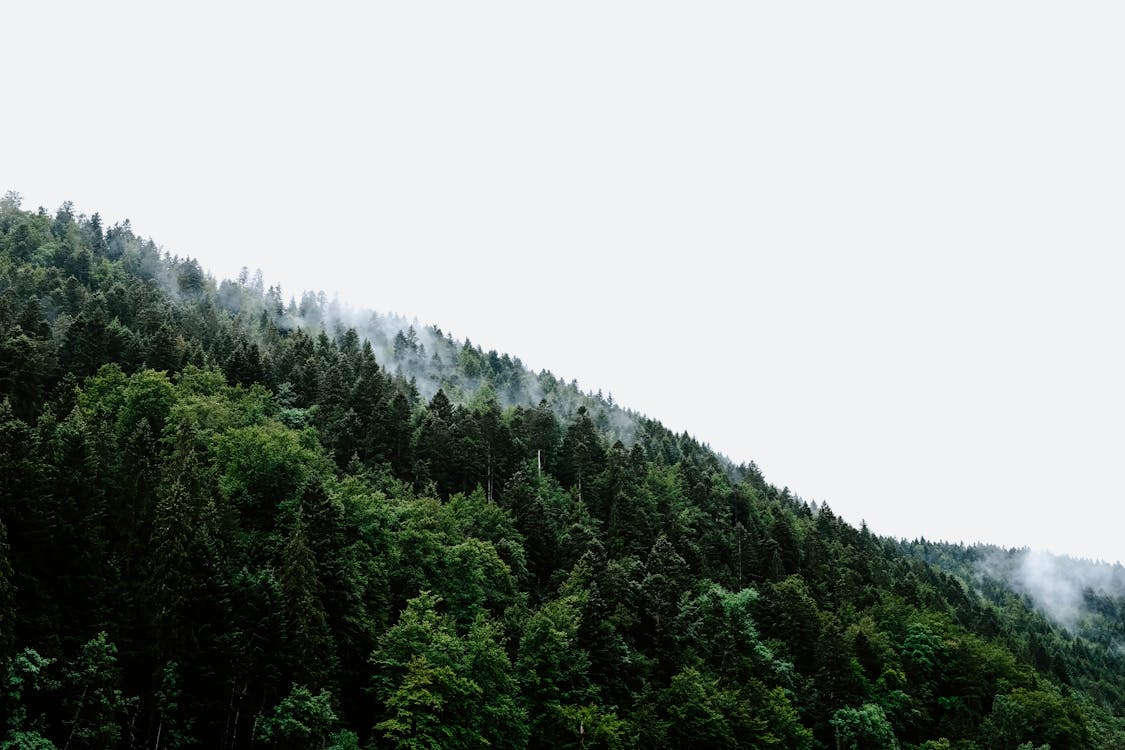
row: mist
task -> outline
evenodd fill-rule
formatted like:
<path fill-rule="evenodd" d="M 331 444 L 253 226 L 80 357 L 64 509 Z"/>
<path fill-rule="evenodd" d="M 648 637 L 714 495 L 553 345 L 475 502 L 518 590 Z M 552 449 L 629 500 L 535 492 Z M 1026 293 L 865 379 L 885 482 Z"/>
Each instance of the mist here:
<path fill-rule="evenodd" d="M 1058 555 L 1046 551 L 1029 549 L 1005 550 L 985 547 L 977 566 L 979 575 L 1004 583 L 1014 591 L 1027 597 L 1037 609 L 1058 625 L 1072 631 L 1079 629 L 1097 614 L 1097 599 L 1111 598 L 1118 599 L 1125 598 L 1125 568 L 1119 563 L 1111 565 L 1101 562 Z"/>
<path fill-rule="evenodd" d="M 68 201 L 56 211 L 60 221 L 71 222 L 105 243 L 109 256 L 122 258 L 176 300 L 188 299 L 208 285 L 213 288 L 220 307 L 230 314 L 244 319 L 268 321 L 284 332 L 302 331 L 313 337 L 323 334 L 335 338 L 354 335 L 359 343 L 370 348 L 378 364 L 416 399 L 428 401 L 441 389 L 455 403 L 468 404 L 483 396 L 495 396 L 502 407 L 534 407 L 544 402 L 563 423 L 571 422 L 583 408 L 610 439 L 629 447 L 637 440 L 638 430 L 658 426 L 656 422 L 615 402 L 611 393 L 582 389 L 576 380 L 567 381 L 546 370 L 534 372 L 517 357 L 483 348 L 415 317 L 350 305 L 321 291 L 306 290 L 286 300 L 280 285 L 266 286 L 264 272 L 243 267 L 236 279 L 217 280 L 193 258 L 170 255 L 151 240 L 137 237 L 128 221 L 119 222 L 103 232 L 99 215 L 74 214 L 74 205 Z M 733 472 L 734 464 L 722 455 L 719 460 Z M 54 324 L 66 327 L 71 321 L 63 316 Z"/>

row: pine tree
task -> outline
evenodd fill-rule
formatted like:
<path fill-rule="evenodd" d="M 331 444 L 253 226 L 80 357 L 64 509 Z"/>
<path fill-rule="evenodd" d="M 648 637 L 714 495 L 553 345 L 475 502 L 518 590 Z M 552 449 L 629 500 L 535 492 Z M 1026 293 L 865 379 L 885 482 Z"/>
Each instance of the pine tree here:
<path fill-rule="evenodd" d="M 602 470 L 605 459 L 605 451 L 592 421 L 589 417 L 585 407 L 579 407 L 577 415 L 567 431 L 562 443 L 559 476 L 561 482 L 566 487 L 575 489 L 579 497 L 583 497 L 584 481 L 588 484 Z M 592 489 L 587 486 L 586 491 Z"/>
<path fill-rule="evenodd" d="M 308 543 L 303 511 L 298 503 L 282 555 L 279 580 L 286 619 L 287 651 L 294 664 L 294 676 L 297 682 L 318 688 L 327 685 L 333 673 L 333 666 L 326 617 L 321 600 L 316 561 Z"/>
<path fill-rule="evenodd" d="M 198 572 L 194 564 L 196 521 L 200 509 L 182 478 L 176 478 L 162 493 L 155 510 L 152 535 L 149 546 L 151 554 L 145 590 L 154 632 L 154 645 L 157 653 L 175 657 L 192 651 L 192 608 L 202 590 L 197 579 Z"/>
<path fill-rule="evenodd" d="M 427 481 L 433 481 L 440 495 L 448 495 L 454 488 L 454 473 L 451 458 L 454 452 L 453 419 L 453 408 L 443 390 L 439 389 L 422 415 L 414 435 L 413 448 L 415 459 L 415 476 L 418 483 L 423 484 Z"/>

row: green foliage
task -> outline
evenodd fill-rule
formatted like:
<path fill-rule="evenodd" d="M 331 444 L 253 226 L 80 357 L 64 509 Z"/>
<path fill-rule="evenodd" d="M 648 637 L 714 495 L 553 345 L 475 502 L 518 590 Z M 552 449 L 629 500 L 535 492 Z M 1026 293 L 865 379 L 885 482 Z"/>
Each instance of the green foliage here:
<path fill-rule="evenodd" d="M 185 717 L 181 709 L 182 691 L 179 675 L 178 665 L 174 662 L 167 662 L 161 672 L 160 684 L 154 695 L 159 724 L 156 734 L 156 747 L 177 750 L 194 744 L 192 732 L 194 722 L 191 716 Z"/>
<path fill-rule="evenodd" d="M 562 745 L 571 737 L 572 727 L 564 723 L 561 707 L 585 704 L 595 695 L 587 677 L 589 657 L 579 646 L 577 639 L 580 622 L 579 603 L 571 596 L 546 603 L 526 620 L 520 639 L 516 669 L 528 709 L 531 731 L 536 746 L 555 747 Z"/>
<path fill-rule="evenodd" d="M 329 747 L 339 721 L 332 707 L 332 696 L 325 690 L 315 695 L 303 685 L 294 685 L 290 691 L 273 710 L 272 715 L 263 718 L 258 727 L 257 739 L 271 747 L 280 750 L 324 750 Z"/>
<path fill-rule="evenodd" d="M 119 679 L 116 646 L 108 640 L 104 630 L 82 646 L 79 654 L 64 671 L 62 683 L 64 698 L 64 716 L 63 725 L 67 730 L 65 746 L 100 748 L 116 747 L 122 738 L 122 719 L 133 702 L 125 697 L 117 686 Z"/>
<path fill-rule="evenodd" d="M 64 205 L 55 215 L 24 212 L 11 195 L 0 201 L 0 715 L 0 748 L 218 747 L 783 748 L 843 747 L 980 748 L 1117 748 L 1125 746 L 1125 588 L 1087 592 L 1083 619 L 1064 631 L 1003 581 L 977 574 L 984 549 L 883 540 L 768 483 L 754 464 L 734 466 L 694 440 L 509 357 L 392 316 L 371 315 L 350 329 L 336 304 L 312 292 L 290 302 L 251 273 L 216 284 L 193 260 L 170 257 L 125 224 L 109 227 Z"/>
<path fill-rule="evenodd" d="M 327 619 L 320 596 L 320 585 L 317 575 L 317 565 L 306 537 L 306 530 L 302 509 L 298 506 L 284 547 L 281 552 L 281 566 L 279 580 L 287 628 L 286 633 L 289 652 L 298 655 L 293 672 L 300 680 L 320 687 L 330 677 L 333 658 Z"/>
<path fill-rule="evenodd" d="M 665 712 L 664 731 L 669 747 L 682 748 L 702 747 L 723 748 L 736 746 L 735 736 L 726 712 L 728 702 L 716 679 L 710 678 L 696 670 L 690 668 L 675 675 L 666 689 L 662 692 L 660 703 Z"/>
<path fill-rule="evenodd" d="M 46 722 L 42 714 L 37 715 L 32 707 L 38 704 L 38 699 L 44 694 L 57 688 L 59 684 L 47 674 L 53 660 L 44 658 L 31 648 L 26 648 L 7 660 L 0 698 L 0 707 L 6 717 L 0 748 L 45 748 L 54 746 L 41 736 Z"/>
<path fill-rule="evenodd" d="M 485 619 L 476 620 L 465 635 L 459 634 L 452 618 L 438 613 L 439 599 L 426 591 L 409 601 L 397 624 L 384 633 L 371 659 L 375 669 L 374 690 L 385 707 L 385 718 L 373 727 L 394 748 L 472 747 L 487 744 L 499 747 L 521 747 L 526 741 L 527 721 L 516 699 L 517 686 L 508 657 L 496 641 L 499 631 Z"/>
<path fill-rule="evenodd" d="M 246 523 L 253 528 L 265 530 L 274 528 L 276 512 L 281 501 L 305 491 L 326 468 L 318 451 L 302 439 L 302 435 L 275 422 L 233 429 L 219 436 L 214 445 L 215 464 L 219 472 L 218 487 L 223 496 L 240 511 Z"/>
<path fill-rule="evenodd" d="M 573 734 L 572 741 L 577 740 L 579 747 L 600 748 L 607 750 L 621 750 L 627 746 L 629 725 L 617 717 L 615 713 L 593 704 L 577 706 L 560 706 L 559 709 L 563 722 L 570 727 Z"/>
<path fill-rule="evenodd" d="M 752 588 L 733 593 L 716 584 L 711 584 L 703 592 L 682 602 L 678 618 L 681 648 L 725 678 L 741 682 L 768 675 L 780 680 L 786 679 L 792 671 L 792 665 L 776 659 L 771 650 L 761 641 L 752 613 L 758 595 Z"/>
<path fill-rule="evenodd" d="M 1006 695 L 998 695 L 983 728 L 983 734 L 989 746 L 1001 750 L 1010 750 L 1024 744 L 1046 744 L 1055 750 L 1072 750 L 1088 747 L 1089 731 L 1078 706 L 1054 691 L 1018 688 Z"/>
<path fill-rule="evenodd" d="M 37 732 L 29 732 L 18 731 L 10 733 L 0 744 L 0 748 L 4 750 L 57 750 L 55 745 Z"/>
<path fill-rule="evenodd" d="M 867 703 L 858 708 L 846 708 L 838 710 L 833 716 L 831 723 L 836 732 L 837 744 L 843 750 L 897 750 L 899 745 L 892 728 L 883 711 L 878 705 Z"/>

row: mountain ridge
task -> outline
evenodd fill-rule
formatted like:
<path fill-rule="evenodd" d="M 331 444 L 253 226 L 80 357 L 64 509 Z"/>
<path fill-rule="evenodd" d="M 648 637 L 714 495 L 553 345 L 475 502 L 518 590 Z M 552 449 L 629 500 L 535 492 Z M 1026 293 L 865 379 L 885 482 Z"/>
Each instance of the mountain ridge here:
<path fill-rule="evenodd" d="M 1053 624 L 1009 588 L 974 583 L 968 555 L 884 538 L 768 483 L 754 464 L 733 465 L 684 432 L 679 434 L 521 363 L 430 329 L 391 328 L 376 316 L 367 330 L 324 324 L 329 302 L 313 294 L 289 303 L 250 277 L 216 282 L 194 260 L 171 257 L 123 223 L 104 229 L 97 214 L 25 212 L 11 195 L 0 202 L 0 602 L 1 743 L 15 747 L 554 747 L 1025 748 L 1125 747 L 1125 667 L 1113 652 L 1121 611 L 1116 597 L 1096 599 L 1102 630 L 1075 634 Z"/>

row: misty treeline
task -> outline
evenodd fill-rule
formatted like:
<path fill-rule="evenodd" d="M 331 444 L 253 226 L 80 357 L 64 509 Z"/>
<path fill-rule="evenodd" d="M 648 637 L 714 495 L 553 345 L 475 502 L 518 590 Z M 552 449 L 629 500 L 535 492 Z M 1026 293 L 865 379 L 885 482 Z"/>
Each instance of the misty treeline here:
<path fill-rule="evenodd" d="M 535 406 L 544 400 L 561 420 L 570 420 L 584 407 L 607 440 L 633 442 L 635 430 L 645 421 L 640 415 L 614 404 L 611 396 L 581 392 L 576 381 L 568 383 L 546 371 L 531 373 L 518 358 L 492 351 L 486 352 L 468 340 L 458 340 L 435 326 L 425 326 L 399 315 L 356 310 L 322 293 L 304 292 L 299 301 L 293 296 L 285 304 L 280 286 L 266 287 L 260 270 L 252 275 L 245 267 L 236 281 L 224 280 L 217 285 L 217 304 L 228 313 L 258 322 L 258 332 L 246 331 L 252 357 L 273 349 L 264 333 L 286 333 L 299 330 L 315 335 L 323 331 L 335 337 L 354 336 L 371 348 L 371 354 L 389 376 L 407 381 L 414 396 L 428 401 L 441 389 L 452 402 L 469 402 L 483 388 L 503 406 Z M 170 279 L 165 287 L 175 291 L 180 284 Z"/>
<path fill-rule="evenodd" d="M 1121 694 L 1090 687 L 1122 681 L 1119 661 L 1097 662 L 1083 639 L 1061 630 L 1036 630 L 1042 618 L 1017 597 L 998 603 L 905 550 L 767 483 L 753 465 L 734 467 L 699 443 L 518 363 L 419 326 L 349 321 L 316 296 L 289 304 L 252 278 L 216 283 L 193 261 L 168 256 L 124 225 L 109 226 L 72 210 L 27 212 L 12 195 L 0 203 L 0 748 L 869 748 L 1125 748 Z"/>
<path fill-rule="evenodd" d="M 930 542 L 924 539 L 901 543 L 903 550 L 963 579 L 986 600 L 1005 613 L 1005 626 L 1025 635 L 1029 660 L 1043 673 L 1054 675 L 1059 682 L 1077 687 L 1088 697 L 1120 713 L 1125 704 L 1125 597 L 1125 569 L 1121 565 L 1072 558 L 1028 549 L 1005 549 L 991 545 L 963 545 Z"/>

